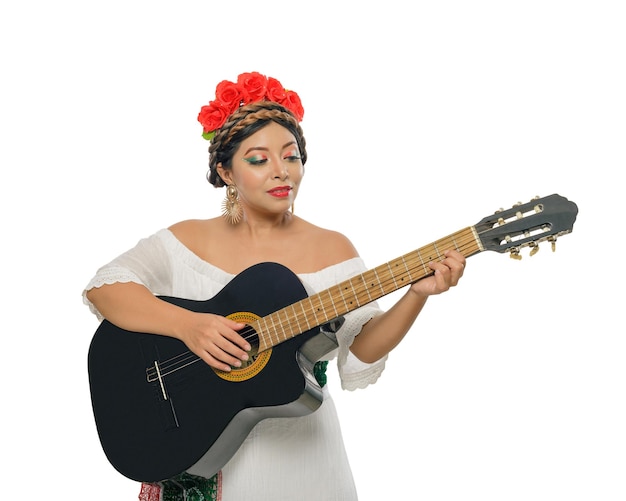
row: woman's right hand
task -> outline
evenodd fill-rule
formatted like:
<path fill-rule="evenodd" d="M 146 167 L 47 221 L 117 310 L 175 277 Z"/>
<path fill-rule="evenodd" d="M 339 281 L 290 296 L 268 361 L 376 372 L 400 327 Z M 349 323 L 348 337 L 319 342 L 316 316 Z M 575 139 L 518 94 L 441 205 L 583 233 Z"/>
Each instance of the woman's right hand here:
<path fill-rule="evenodd" d="M 131 331 L 171 336 L 184 342 L 190 350 L 212 367 L 225 371 L 230 371 L 232 367 L 239 367 L 248 357 L 247 351 L 251 349 L 250 344 L 237 332 L 246 325 L 218 315 L 194 312 L 155 297 L 145 286 L 132 282 L 118 282 L 91 289 L 87 294 L 88 299 L 95 305 L 103 316 L 119 327 Z"/>
<path fill-rule="evenodd" d="M 177 333 L 176 337 L 185 343 L 188 348 L 213 368 L 224 371 L 229 371 L 242 365 L 242 361 L 246 361 L 249 357 L 247 352 L 252 348 L 247 340 L 242 337 L 238 332 L 246 325 L 221 316 L 213 314 L 192 312 L 190 310 L 187 320 Z"/>

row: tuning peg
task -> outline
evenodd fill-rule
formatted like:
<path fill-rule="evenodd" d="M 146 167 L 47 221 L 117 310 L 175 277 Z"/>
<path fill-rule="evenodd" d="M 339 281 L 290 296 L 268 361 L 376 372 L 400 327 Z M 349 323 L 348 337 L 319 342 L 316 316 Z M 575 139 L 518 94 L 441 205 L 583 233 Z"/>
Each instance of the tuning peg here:
<path fill-rule="evenodd" d="M 511 259 L 520 260 L 522 259 L 522 257 L 519 251 L 519 248 L 511 248 L 510 251 L 510 257 Z"/>
<path fill-rule="evenodd" d="M 556 248 L 556 236 L 550 236 L 549 238 L 548 236 L 548 241 L 552 243 L 551 244 L 552 252 L 555 252 Z"/>
<path fill-rule="evenodd" d="M 534 256 L 540 249 L 539 245 L 535 242 L 531 242 L 529 245 L 531 248 L 529 255 L 532 256 Z"/>

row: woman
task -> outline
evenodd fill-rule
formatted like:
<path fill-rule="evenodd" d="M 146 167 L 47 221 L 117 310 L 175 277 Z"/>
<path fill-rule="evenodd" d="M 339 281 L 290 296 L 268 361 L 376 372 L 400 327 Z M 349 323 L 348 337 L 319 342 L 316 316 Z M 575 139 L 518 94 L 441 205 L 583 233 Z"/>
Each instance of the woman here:
<path fill-rule="evenodd" d="M 246 323 L 214 314 L 194 312 L 158 299 L 157 295 L 203 300 L 213 297 L 236 276 L 256 263 L 277 262 L 295 273 L 310 295 L 364 272 L 366 267 L 351 243 L 343 234 L 316 226 L 291 212 L 303 175 L 307 155 L 301 126 L 303 111 L 298 94 L 287 90 L 276 80 L 254 72 L 241 74 L 235 82 L 223 81 L 216 87 L 216 99 L 202 109 L 199 115 L 204 137 L 211 141 L 208 180 L 216 187 L 226 186 L 224 217 L 183 221 L 140 241 L 138 245 L 99 270 L 85 289 L 83 298 L 95 314 L 124 329 L 176 338 L 211 367 L 227 374 L 247 364 L 252 346 L 241 333 Z M 208 479 L 183 473 L 173 481 L 142 485 L 140 499 L 180 499 L 202 490 L 203 499 L 240 500 L 244 499 L 353 500 L 358 499 L 333 402 L 324 386 L 324 399 L 319 409 L 303 417 L 269 418 L 258 423 L 232 458 L 216 475 L 207 474 Z M 387 355 L 409 330 L 430 295 L 439 294 L 456 285 L 463 274 L 466 259 L 457 250 L 448 250 L 437 260 L 427 264 L 435 273 L 412 284 L 392 308 L 383 313 L 374 301 L 348 312 L 336 335 L 339 348 L 325 358 L 335 358 L 343 388 L 353 390 L 374 383 L 383 370 Z M 325 365 L 316 363 L 316 376 L 323 386 Z"/>

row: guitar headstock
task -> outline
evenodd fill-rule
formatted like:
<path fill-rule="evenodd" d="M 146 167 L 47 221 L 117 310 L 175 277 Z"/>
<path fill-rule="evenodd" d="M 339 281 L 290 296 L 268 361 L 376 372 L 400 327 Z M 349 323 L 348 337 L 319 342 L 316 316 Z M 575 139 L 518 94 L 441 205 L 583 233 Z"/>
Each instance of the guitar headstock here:
<path fill-rule="evenodd" d="M 538 244 L 543 241 L 551 241 L 553 251 L 557 237 L 572 232 L 578 209 L 576 204 L 556 194 L 541 198 L 537 197 L 527 203 L 519 203 L 507 210 L 501 209 L 490 216 L 484 218 L 474 227 L 485 250 L 491 250 L 499 252 L 510 252 L 512 258 L 522 259 L 519 250 L 525 247 L 531 247 L 531 256 L 538 250 Z"/>

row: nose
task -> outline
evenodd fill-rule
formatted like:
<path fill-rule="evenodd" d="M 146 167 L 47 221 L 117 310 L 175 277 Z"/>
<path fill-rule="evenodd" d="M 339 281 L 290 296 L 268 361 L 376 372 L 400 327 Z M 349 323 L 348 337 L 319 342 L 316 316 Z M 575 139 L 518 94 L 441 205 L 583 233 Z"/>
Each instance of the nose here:
<path fill-rule="evenodd" d="M 281 160 L 281 161 L 276 162 L 275 165 L 274 178 L 283 180 L 287 178 L 289 174 L 288 168 L 285 162 Z"/>

